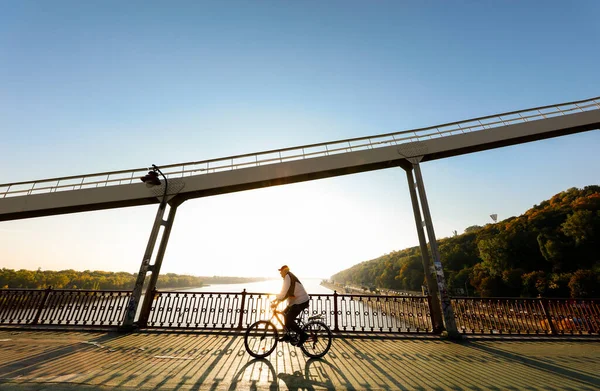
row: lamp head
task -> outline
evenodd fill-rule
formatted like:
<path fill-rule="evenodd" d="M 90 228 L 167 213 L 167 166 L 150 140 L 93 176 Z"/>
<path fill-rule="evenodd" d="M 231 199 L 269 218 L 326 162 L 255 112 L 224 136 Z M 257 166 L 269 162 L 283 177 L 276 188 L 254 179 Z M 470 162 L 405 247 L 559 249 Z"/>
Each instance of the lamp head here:
<path fill-rule="evenodd" d="M 147 187 L 157 186 L 161 184 L 161 182 L 156 171 L 152 170 L 148 172 L 148 174 L 140 178 L 141 181 L 145 183 Z"/>

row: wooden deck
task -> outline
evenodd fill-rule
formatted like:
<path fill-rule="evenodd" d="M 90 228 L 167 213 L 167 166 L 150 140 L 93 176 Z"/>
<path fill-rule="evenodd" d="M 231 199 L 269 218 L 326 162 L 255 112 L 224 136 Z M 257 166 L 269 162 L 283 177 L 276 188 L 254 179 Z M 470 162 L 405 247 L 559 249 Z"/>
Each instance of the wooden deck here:
<path fill-rule="evenodd" d="M 242 336 L 196 333 L 138 332 L 126 334 L 108 332 L 0 330 L 0 390 L 271 390 L 534 390 L 600 390 L 600 343 L 596 340 L 482 340 L 472 339 L 456 343 L 432 338 L 394 338 L 372 339 L 354 337 L 334 339 L 332 349 L 323 360 L 308 360 L 300 350 L 287 344 L 281 346 L 267 359 L 255 360 L 245 352 Z"/>

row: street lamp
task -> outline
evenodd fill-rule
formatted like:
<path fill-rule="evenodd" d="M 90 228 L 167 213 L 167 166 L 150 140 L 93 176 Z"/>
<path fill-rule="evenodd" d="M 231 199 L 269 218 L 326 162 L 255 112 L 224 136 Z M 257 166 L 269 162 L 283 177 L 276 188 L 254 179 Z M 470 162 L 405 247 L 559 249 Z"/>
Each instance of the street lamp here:
<path fill-rule="evenodd" d="M 153 164 L 152 166 L 152 170 L 148 171 L 146 175 L 140 178 L 141 181 L 145 183 L 147 187 L 160 186 L 161 182 L 158 175 L 159 173 L 163 178 L 165 182 L 165 187 L 161 203 L 161 207 L 165 208 L 164 207 L 166 203 L 166 197 L 168 189 L 168 181 L 166 177 L 162 172 L 157 166 Z"/>

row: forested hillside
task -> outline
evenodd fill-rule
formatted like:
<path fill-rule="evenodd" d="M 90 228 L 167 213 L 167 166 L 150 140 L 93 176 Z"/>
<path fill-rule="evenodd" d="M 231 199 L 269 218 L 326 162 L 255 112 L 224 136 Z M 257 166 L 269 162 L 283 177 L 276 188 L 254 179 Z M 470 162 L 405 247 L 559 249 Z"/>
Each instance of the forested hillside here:
<path fill-rule="evenodd" d="M 96 271 L 85 271 L 81 272 L 73 270 L 49 271 L 44 271 L 40 269 L 36 271 L 24 270 L 15 270 L 3 268 L 0 271 L 0 288 L 22 288 L 39 289 L 51 286 L 55 289 L 82 289 L 105 290 L 132 290 L 138 275 L 133 273 Z M 171 288 L 198 287 L 209 284 L 222 284 L 251 282 L 265 280 L 261 278 L 223 277 L 218 276 L 206 277 L 200 277 L 188 275 L 180 275 L 172 273 L 159 274 L 156 287 L 160 289 Z"/>
<path fill-rule="evenodd" d="M 560 193 L 528 210 L 522 215 L 484 226 L 474 226 L 467 228 L 463 234 L 437 240 L 450 294 L 464 294 L 465 286 L 471 295 L 475 294 L 484 297 L 513 296 L 534 297 L 541 295 L 547 297 L 600 297 L 600 186 L 594 185 L 581 189 L 573 188 Z M 332 280 L 342 283 L 401 290 L 420 291 L 425 278 L 419 248 L 414 247 L 384 255 L 378 258 L 354 266 L 332 276 Z"/>
<path fill-rule="evenodd" d="M 23 270 L 15 270 L 2 268 L 0 271 L 0 288 L 45 288 L 50 286 L 56 289 L 83 289 L 106 290 L 131 290 L 134 286 L 138 274 L 120 272 L 90 271 L 85 271 L 81 272 L 73 270 L 49 271 L 43 271 L 39 269 L 37 271 Z M 186 275 L 180 275 L 168 273 L 160 276 L 157 282 L 157 288 L 166 287 L 174 288 L 179 287 L 199 287 L 203 285 L 203 278 Z"/>

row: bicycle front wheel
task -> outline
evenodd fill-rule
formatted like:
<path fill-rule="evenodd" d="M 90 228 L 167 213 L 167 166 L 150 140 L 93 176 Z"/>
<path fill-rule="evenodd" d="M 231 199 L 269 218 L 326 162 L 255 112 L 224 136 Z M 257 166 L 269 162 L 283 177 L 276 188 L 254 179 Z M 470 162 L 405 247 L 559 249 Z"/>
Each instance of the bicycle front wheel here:
<path fill-rule="evenodd" d="M 247 352 L 252 356 L 256 358 L 263 358 L 271 354 L 276 347 L 278 340 L 278 331 L 274 324 L 269 321 L 262 320 L 256 322 L 249 326 L 244 335 L 244 342 Z"/>
<path fill-rule="evenodd" d="M 329 328 L 325 323 L 318 321 L 311 321 L 306 323 L 303 329 L 308 335 L 308 338 L 306 342 L 300 346 L 301 350 L 308 356 L 312 358 L 319 358 L 324 356 L 330 349 L 332 342 L 332 334 Z"/>

